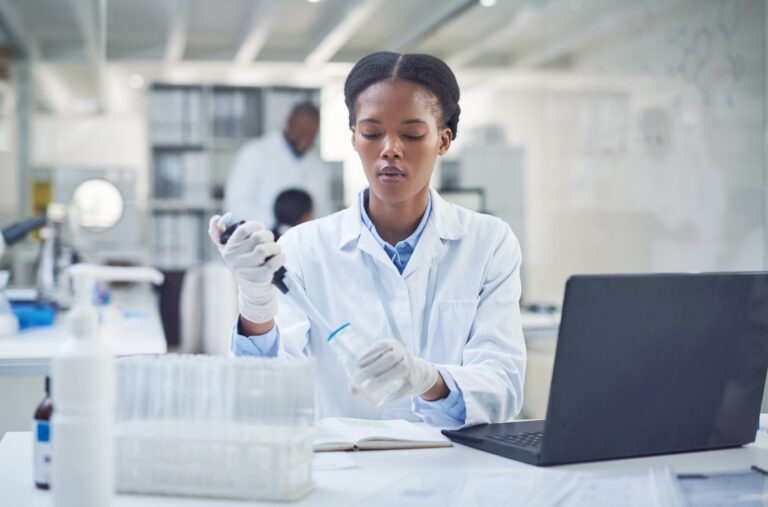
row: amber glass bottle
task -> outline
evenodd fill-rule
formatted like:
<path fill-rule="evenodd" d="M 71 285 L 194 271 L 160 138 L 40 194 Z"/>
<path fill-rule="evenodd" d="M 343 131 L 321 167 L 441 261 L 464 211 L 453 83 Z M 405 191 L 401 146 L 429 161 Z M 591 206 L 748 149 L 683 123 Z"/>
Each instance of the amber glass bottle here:
<path fill-rule="evenodd" d="M 50 485 L 51 465 L 52 450 L 51 445 L 51 427 L 50 422 L 53 411 L 53 406 L 50 394 L 50 377 L 47 376 L 45 382 L 45 389 L 46 395 L 37 408 L 34 415 L 33 427 L 34 449 L 34 479 L 36 487 L 43 489 L 49 489 Z"/>

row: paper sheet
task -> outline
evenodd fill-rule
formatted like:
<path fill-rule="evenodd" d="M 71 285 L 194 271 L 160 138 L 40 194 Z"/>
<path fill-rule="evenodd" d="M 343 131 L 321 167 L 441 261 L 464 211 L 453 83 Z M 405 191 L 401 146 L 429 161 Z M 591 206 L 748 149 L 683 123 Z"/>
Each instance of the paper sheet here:
<path fill-rule="evenodd" d="M 349 469 L 359 468 L 349 454 L 341 452 L 343 453 L 315 453 L 314 455 L 312 468 L 314 472 L 321 471 L 346 470 Z"/>
<path fill-rule="evenodd" d="M 402 506 L 423 507 L 435 505 L 451 506 L 481 505 L 485 507 L 544 506 L 612 507 L 619 505 L 630 507 L 663 506 L 676 507 L 684 505 L 675 484 L 675 477 L 666 467 L 633 473 L 591 475 L 579 473 L 541 470 L 537 469 L 482 473 L 463 473 L 459 471 L 448 473 L 431 472 L 411 475 L 385 487 L 374 495 L 360 502 L 359 506 Z"/>
<path fill-rule="evenodd" d="M 768 505 L 768 476 L 759 473 L 752 470 L 726 473 L 699 475 L 680 475 L 678 483 L 685 499 L 689 505 L 704 506 L 761 506 Z"/>

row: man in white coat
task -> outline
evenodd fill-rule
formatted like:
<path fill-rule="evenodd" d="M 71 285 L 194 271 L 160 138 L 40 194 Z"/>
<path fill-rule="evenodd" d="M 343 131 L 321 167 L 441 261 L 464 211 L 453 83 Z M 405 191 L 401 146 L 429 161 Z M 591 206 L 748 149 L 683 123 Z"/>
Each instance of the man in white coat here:
<path fill-rule="evenodd" d="M 312 103 L 300 103 L 295 106 L 288 118 L 283 131 L 270 133 L 243 146 L 237 155 L 226 184 L 224 195 L 224 208 L 231 212 L 236 220 L 257 220 L 271 227 L 274 221 L 273 210 L 275 199 L 284 189 L 295 188 L 304 190 L 312 196 L 315 215 L 319 217 L 328 214 L 331 210 L 329 169 L 311 149 L 319 129 L 319 111 Z"/>

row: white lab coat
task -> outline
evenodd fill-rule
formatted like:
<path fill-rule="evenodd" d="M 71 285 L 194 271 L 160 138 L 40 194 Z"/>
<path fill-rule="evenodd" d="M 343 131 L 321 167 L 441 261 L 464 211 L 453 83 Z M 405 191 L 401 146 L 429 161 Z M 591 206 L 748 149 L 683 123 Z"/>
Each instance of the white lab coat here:
<path fill-rule="evenodd" d="M 408 350 L 436 365 L 443 365 L 461 390 L 466 408 L 464 425 L 511 420 L 521 409 L 526 356 L 519 309 L 521 251 L 518 241 L 507 224 L 497 218 L 477 213 L 446 202 L 432 189 L 432 214 L 402 275 L 362 222 L 358 202 L 336 214 L 292 228 L 279 241 L 287 257 L 286 268 L 297 276 L 309 297 L 333 327 L 349 322 L 355 330 L 372 340 L 393 337 L 370 269 L 362 256 L 371 254 L 379 271 L 384 292 L 391 303 L 396 324 Z M 434 425 L 454 426 L 462 424 L 442 414 L 434 405 L 418 397 L 376 407 L 371 406 L 362 397 L 350 394 L 346 375 L 326 341 L 327 336 L 319 331 L 287 296 L 280 294 L 276 323 L 279 334 L 278 356 L 311 356 L 317 359 L 317 409 L 319 417 L 340 416 L 376 419 L 401 418 L 417 420 L 427 415 Z M 428 276 L 432 259 L 438 257 L 436 284 L 425 351 L 419 351 Z"/>
<path fill-rule="evenodd" d="M 282 132 L 273 132 L 244 145 L 238 153 L 228 176 L 224 194 L 224 209 L 233 213 L 234 219 L 258 220 L 271 229 L 274 225 L 274 202 L 281 191 L 291 188 L 299 188 L 308 192 L 313 200 L 315 216 L 323 216 L 331 212 L 331 194 L 329 169 L 314 152 L 310 151 L 297 158 L 291 150 Z"/>

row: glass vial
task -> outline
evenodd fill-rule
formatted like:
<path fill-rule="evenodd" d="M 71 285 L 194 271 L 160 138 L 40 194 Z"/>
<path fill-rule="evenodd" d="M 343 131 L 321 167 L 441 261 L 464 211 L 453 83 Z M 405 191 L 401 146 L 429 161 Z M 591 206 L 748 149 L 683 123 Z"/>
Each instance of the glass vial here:
<path fill-rule="evenodd" d="M 353 377 L 355 370 L 356 363 L 361 353 L 371 344 L 353 329 L 349 323 L 340 327 L 330 335 L 327 341 L 338 359 L 342 364 L 347 374 L 348 378 L 357 391 L 365 397 L 368 402 L 375 406 L 381 405 L 387 397 L 399 389 L 402 384 L 395 384 L 385 389 L 380 389 L 374 392 L 370 391 L 365 384 L 359 385 L 354 382 Z"/>
<path fill-rule="evenodd" d="M 34 481 L 37 488 L 42 489 L 49 489 L 50 485 L 52 452 L 51 439 L 51 428 L 50 421 L 53 411 L 53 406 L 50 394 L 50 377 L 46 375 L 45 384 L 45 389 L 46 395 L 37 408 L 34 415 L 33 426 L 34 449 L 33 450 L 33 467 Z"/>

